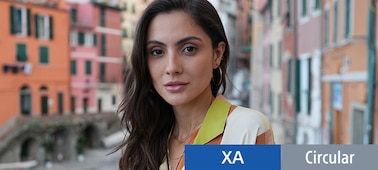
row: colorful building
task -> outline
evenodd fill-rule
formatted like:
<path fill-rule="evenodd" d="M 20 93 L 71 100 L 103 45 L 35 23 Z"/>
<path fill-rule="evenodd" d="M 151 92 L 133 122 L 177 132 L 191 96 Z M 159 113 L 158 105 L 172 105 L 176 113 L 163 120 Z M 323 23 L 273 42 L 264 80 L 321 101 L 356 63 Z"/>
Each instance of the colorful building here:
<path fill-rule="evenodd" d="M 323 137 L 327 139 L 326 143 L 343 144 L 358 144 L 369 143 L 368 138 L 369 136 L 368 131 L 372 125 L 368 125 L 367 109 L 368 65 L 368 46 L 367 42 L 368 28 L 368 13 L 370 6 L 369 1 L 343 0 L 327 0 L 323 2 L 323 39 L 323 43 L 322 82 L 322 109 L 323 117 L 322 121 L 323 127 Z"/>
<path fill-rule="evenodd" d="M 296 143 L 301 144 L 317 144 L 321 143 L 321 116 L 322 118 L 321 109 L 321 67 L 321 4 L 321 0 L 309 1 L 305 0 L 296 1 L 298 9 L 297 12 L 298 19 L 296 20 L 297 24 L 297 36 L 298 44 L 297 42 L 299 74 L 296 81 L 299 81 L 299 86 L 297 86 L 299 93 L 297 113 L 298 124 L 297 125 L 298 130 L 296 136 Z"/>
<path fill-rule="evenodd" d="M 295 98 L 296 96 L 295 89 L 296 69 L 295 65 L 297 60 L 296 58 L 297 54 L 297 48 L 296 25 L 297 27 L 296 17 L 297 13 L 295 1 L 293 0 L 289 0 L 285 3 L 282 3 L 282 20 L 283 28 L 282 35 L 283 33 L 282 42 L 282 119 L 284 128 L 285 140 L 285 144 L 292 144 L 296 143 L 296 128 L 297 130 L 296 121 L 296 113 L 295 106 L 296 102 Z"/>
<path fill-rule="evenodd" d="M 94 21 L 95 20 L 93 4 L 88 1 L 74 2 L 76 1 L 67 1 L 67 8 L 70 14 L 70 55 L 71 71 L 70 69 L 71 77 L 71 103 L 70 105 L 72 113 L 97 113 L 96 100 L 96 91 L 98 68 L 97 56 L 98 52 L 97 43 L 97 35 L 93 28 L 95 28 Z"/>
<path fill-rule="evenodd" d="M 69 43 L 68 39 L 69 25 L 69 16 L 65 9 L 65 1 L 48 1 L 44 2 L 12 1 L 0 0 L 0 10 L 3 11 L 0 20 L 3 24 L 0 27 L 0 50 L 4 56 L 0 58 L 0 64 L 2 68 L 0 75 L 0 101 L 1 105 L 0 124 L 1 131 L 6 131 L 7 128 L 13 125 L 17 117 L 30 116 L 36 116 L 59 115 L 69 114 L 70 86 L 69 82 L 70 80 L 69 70 L 70 66 L 69 55 Z"/>

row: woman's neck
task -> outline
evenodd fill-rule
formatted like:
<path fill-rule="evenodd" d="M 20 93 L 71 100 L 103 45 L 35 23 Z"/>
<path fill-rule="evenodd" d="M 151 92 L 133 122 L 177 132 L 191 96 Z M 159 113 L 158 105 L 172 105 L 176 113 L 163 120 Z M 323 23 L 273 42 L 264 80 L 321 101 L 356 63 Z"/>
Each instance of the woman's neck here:
<path fill-rule="evenodd" d="M 205 95 L 204 97 L 200 97 L 194 100 L 190 103 L 182 106 L 175 106 L 173 107 L 176 120 L 172 134 L 175 138 L 181 141 L 184 141 L 192 136 L 193 133 L 201 126 L 203 121 L 210 106 L 214 99 L 214 98 L 211 93 L 210 95 Z"/>

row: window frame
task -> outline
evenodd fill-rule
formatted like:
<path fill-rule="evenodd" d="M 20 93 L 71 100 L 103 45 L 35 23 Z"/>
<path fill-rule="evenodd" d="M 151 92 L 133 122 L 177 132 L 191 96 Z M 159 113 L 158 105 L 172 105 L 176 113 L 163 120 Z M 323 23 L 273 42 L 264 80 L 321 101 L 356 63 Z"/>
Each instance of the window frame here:
<path fill-rule="evenodd" d="M 20 36 L 27 36 L 29 31 L 28 28 L 28 26 L 30 26 L 30 17 L 30 10 L 25 7 L 19 6 L 11 6 L 11 12 L 10 10 L 11 20 L 10 22 L 11 26 L 11 33 Z M 20 11 L 20 14 L 17 12 Z M 20 15 L 22 16 L 19 16 Z"/>

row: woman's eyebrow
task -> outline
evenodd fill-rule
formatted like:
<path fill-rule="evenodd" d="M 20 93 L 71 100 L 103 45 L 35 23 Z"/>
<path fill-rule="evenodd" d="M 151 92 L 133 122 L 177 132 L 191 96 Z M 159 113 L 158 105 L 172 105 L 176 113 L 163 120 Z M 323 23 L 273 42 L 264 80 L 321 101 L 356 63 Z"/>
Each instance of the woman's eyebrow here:
<path fill-rule="evenodd" d="M 197 40 L 203 42 L 201 38 L 194 36 L 190 36 L 186 37 L 176 42 L 175 45 L 177 46 L 191 40 Z"/>
<path fill-rule="evenodd" d="M 149 40 L 146 45 L 152 44 L 163 45 L 161 46 L 165 46 L 167 45 L 162 42 L 155 40 Z"/>
<path fill-rule="evenodd" d="M 180 45 L 188 41 L 193 40 L 197 40 L 203 42 L 201 38 L 194 36 L 189 36 L 187 37 L 186 37 L 182 39 L 181 39 L 175 43 L 176 46 Z M 160 45 L 164 46 L 168 46 L 166 44 L 157 40 L 150 40 L 146 43 L 147 45 L 154 44 Z"/>

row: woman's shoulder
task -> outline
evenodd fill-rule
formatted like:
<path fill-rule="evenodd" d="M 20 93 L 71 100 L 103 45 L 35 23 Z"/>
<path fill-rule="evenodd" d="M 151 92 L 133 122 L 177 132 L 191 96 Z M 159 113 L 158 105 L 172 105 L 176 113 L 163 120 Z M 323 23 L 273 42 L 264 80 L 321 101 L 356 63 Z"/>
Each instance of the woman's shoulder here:
<path fill-rule="evenodd" d="M 227 120 L 231 123 L 230 121 L 236 121 L 234 122 L 244 123 L 247 125 L 252 125 L 252 124 L 260 126 L 262 129 L 262 127 L 266 128 L 270 128 L 270 124 L 268 119 L 264 114 L 259 111 L 253 109 L 240 106 L 235 106 L 235 107 L 230 113 Z"/>
<path fill-rule="evenodd" d="M 272 130 L 268 118 L 262 113 L 256 110 L 240 106 L 236 106 L 230 113 L 227 119 L 224 134 L 224 138 L 222 143 L 231 143 L 236 144 L 234 143 L 254 144 L 256 141 L 258 136 L 262 135 L 267 132 Z"/>

